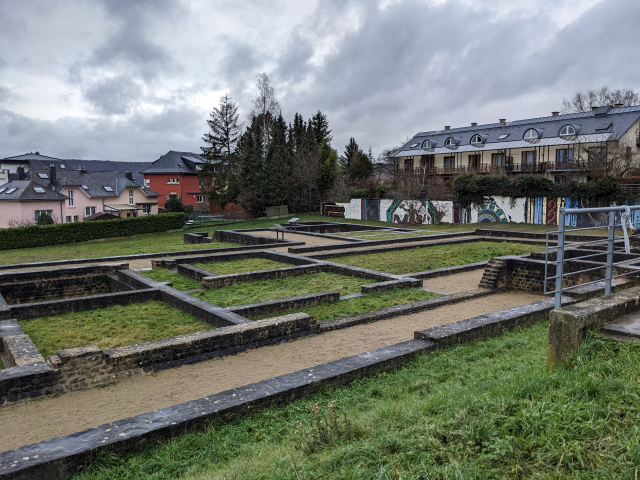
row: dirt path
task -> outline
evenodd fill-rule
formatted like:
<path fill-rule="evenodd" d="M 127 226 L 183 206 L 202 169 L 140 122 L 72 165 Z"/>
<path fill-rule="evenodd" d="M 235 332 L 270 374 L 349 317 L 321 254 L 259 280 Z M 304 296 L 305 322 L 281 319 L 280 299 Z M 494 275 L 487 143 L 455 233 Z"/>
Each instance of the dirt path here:
<path fill-rule="evenodd" d="M 484 273 L 484 268 L 476 270 L 427 279 L 423 280 L 423 289 L 439 291 L 450 293 L 458 293 L 467 291 L 478 290 L 480 281 Z"/>
<path fill-rule="evenodd" d="M 0 451 L 6 450 L 71 433 L 120 419 L 199 398 L 219 392 L 389 345 L 412 338 L 415 331 L 541 300 L 540 296 L 518 292 L 498 294 L 432 310 L 335 331 L 291 342 L 253 350 L 234 356 L 163 371 L 154 376 L 138 376 L 113 386 L 69 393 L 59 397 L 14 405 L 0 409 Z"/>

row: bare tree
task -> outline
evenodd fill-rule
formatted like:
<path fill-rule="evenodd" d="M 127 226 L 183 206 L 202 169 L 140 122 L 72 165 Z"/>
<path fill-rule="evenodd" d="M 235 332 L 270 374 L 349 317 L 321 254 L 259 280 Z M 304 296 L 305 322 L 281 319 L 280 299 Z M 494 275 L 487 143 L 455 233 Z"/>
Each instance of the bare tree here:
<path fill-rule="evenodd" d="M 640 153 L 639 155 L 637 149 L 622 141 L 599 141 L 593 136 L 585 136 L 574 144 L 574 164 L 587 176 L 591 178 L 596 178 L 604 176 L 611 176 L 617 178 L 623 177 L 633 170 L 639 168 Z"/>
<path fill-rule="evenodd" d="M 632 89 L 627 88 L 617 89 L 611 89 L 607 86 L 602 86 L 601 88 L 589 90 L 585 92 L 580 91 L 575 93 L 571 99 L 563 98 L 561 110 L 563 114 L 588 111 L 593 107 L 608 105 L 622 104 L 624 106 L 630 106 L 640 103 L 640 96 Z"/>
<path fill-rule="evenodd" d="M 261 73 L 256 76 L 256 87 L 258 91 L 253 101 L 252 109 L 249 116 L 251 121 L 257 117 L 261 118 L 264 135 L 268 136 L 271 129 L 272 122 L 280 115 L 281 111 L 280 105 L 275 95 L 275 91 L 272 80 L 269 74 L 265 73 Z"/>

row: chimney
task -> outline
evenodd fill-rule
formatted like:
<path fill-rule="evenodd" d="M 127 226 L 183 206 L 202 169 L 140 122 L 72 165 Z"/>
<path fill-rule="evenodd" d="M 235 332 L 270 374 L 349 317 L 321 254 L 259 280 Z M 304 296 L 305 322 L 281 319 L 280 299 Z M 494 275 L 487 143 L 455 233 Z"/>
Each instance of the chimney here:
<path fill-rule="evenodd" d="M 17 179 L 19 180 L 23 180 L 25 176 L 25 172 L 24 167 L 17 167 L 16 171 L 17 173 Z"/>
<path fill-rule="evenodd" d="M 557 111 L 553 111 L 555 112 L 551 112 L 552 116 L 559 116 L 559 112 Z"/>
<path fill-rule="evenodd" d="M 614 108 L 622 108 L 624 105 L 621 103 L 616 103 L 615 105 L 614 103 Z"/>
<path fill-rule="evenodd" d="M 51 164 L 49 168 L 49 181 L 52 186 L 55 186 L 56 182 L 56 172 L 55 165 Z"/>
<path fill-rule="evenodd" d="M 446 130 L 450 130 L 451 127 L 449 126 L 445 126 L 444 129 Z"/>
<path fill-rule="evenodd" d="M 591 109 L 591 111 L 595 111 L 600 107 L 594 106 L 592 106 Z"/>
<path fill-rule="evenodd" d="M 478 123 L 476 122 L 472 122 L 471 125 L 472 126 L 474 127 L 478 125 Z"/>
<path fill-rule="evenodd" d="M 499 123 L 502 124 L 506 124 L 506 119 L 499 119 Z"/>
<path fill-rule="evenodd" d="M 132 172 L 130 171 L 126 171 L 125 174 L 126 178 L 131 181 L 133 181 L 133 179 Z"/>
<path fill-rule="evenodd" d="M 87 173 L 87 170 L 82 166 L 79 167 L 79 172 L 84 175 L 88 174 Z"/>

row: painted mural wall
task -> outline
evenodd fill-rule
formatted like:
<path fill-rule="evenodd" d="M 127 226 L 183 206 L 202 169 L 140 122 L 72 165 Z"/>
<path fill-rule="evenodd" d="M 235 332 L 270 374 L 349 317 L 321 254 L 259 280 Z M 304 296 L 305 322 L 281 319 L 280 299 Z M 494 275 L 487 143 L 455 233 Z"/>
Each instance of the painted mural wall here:
<path fill-rule="evenodd" d="M 562 197 L 511 198 L 507 197 L 489 197 L 481 204 L 473 204 L 469 207 L 463 207 L 451 201 L 353 199 L 348 203 L 337 203 L 345 208 L 345 219 L 374 220 L 398 224 L 472 223 L 490 223 L 509 222 L 551 225 L 558 225 L 559 208 L 584 208 L 601 206 L 585 200 L 574 200 Z M 565 225 L 571 227 L 585 227 L 606 225 L 608 221 L 607 214 L 577 214 L 565 216 Z M 635 211 L 632 220 L 634 224 L 640 224 L 640 211 Z M 640 206 L 640 199 L 635 204 Z"/>

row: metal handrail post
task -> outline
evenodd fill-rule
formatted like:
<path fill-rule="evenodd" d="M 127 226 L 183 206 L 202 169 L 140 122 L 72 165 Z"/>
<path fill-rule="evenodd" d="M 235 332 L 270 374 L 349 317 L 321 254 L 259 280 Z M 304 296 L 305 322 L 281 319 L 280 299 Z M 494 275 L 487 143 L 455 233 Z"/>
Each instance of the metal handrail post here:
<path fill-rule="evenodd" d="M 609 214 L 608 236 L 607 247 L 607 261 L 606 266 L 605 289 L 605 295 L 611 295 L 612 280 L 613 253 L 615 237 L 615 218 L 616 212 L 612 210 Z"/>
<path fill-rule="evenodd" d="M 557 250 L 556 267 L 555 304 L 555 309 L 560 309 L 562 304 L 563 276 L 564 249 L 565 231 L 565 209 L 561 208 L 559 213 L 558 224 Z"/>

